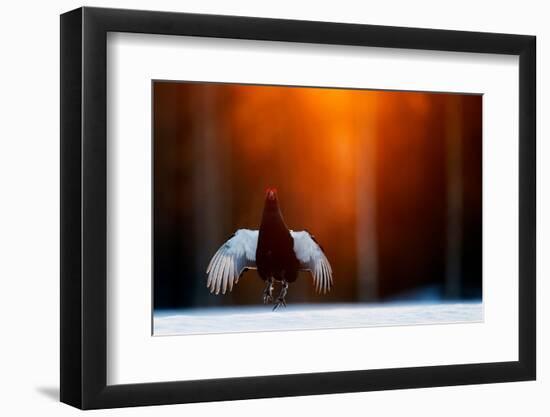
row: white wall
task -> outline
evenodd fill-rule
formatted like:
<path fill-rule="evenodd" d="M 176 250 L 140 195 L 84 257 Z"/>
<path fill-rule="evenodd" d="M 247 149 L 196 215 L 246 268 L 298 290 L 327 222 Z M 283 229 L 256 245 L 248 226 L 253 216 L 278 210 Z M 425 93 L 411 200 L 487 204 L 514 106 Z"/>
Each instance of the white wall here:
<path fill-rule="evenodd" d="M 77 411 L 57 402 L 58 389 L 59 213 L 59 14 L 82 5 L 79 1 L 66 0 L 54 2 L 6 2 L 2 5 L 1 42 L 0 133 L 0 278 L 3 285 L 0 295 L 0 314 L 2 337 L 0 345 L 0 410 L 3 415 L 30 415 L 34 412 L 49 415 L 74 415 Z M 538 37 L 538 83 L 539 191 L 538 346 L 539 351 L 538 382 L 533 382 L 324 396 L 141 408 L 98 412 L 99 415 L 208 415 L 295 415 L 298 411 L 317 415 L 421 415 L 425 416 L 502 415 L 546 416 L 550 410 L 548 401 L 550 365 L 545 352 L 549 352 L 550 330 L 546 319 L 550 314 L 550 307 L 541 302 L 550 296 L 548 252 L 550 248 L 550 222 L 539 214 L 550 210 L 550 188 L 541 186 L 550 179 L 549 148 L 541 139 L 549 134 L 549 123 L 542 118 L 550 92 L 549 82 L 541 75 L 548 70 L 550 60 L 548 13 L 542 1 L 408 1 L 331 1 L 324 4 L 319 1 L 282 0 L 267 2 L 251 0 L 127 1 L 88 1 L 85 5 L 322 20 L 392 25 L 534 34 Z"/>

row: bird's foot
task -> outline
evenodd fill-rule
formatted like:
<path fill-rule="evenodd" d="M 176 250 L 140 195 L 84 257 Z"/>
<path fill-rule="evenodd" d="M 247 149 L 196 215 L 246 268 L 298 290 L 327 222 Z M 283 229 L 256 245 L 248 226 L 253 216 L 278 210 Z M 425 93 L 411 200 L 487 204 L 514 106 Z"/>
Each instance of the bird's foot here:
<path fill-rule="evenodd" d="M 268 304 L 273 302 L 273 281 L 269 280 L 266 284 L 263 294 L 263 302 L 264 304 Z"/>
<path fill-rule="evenodd" d="M 274 306 L 272 311 L 274 311 L 278 308 L 282 306 L 286 307 L 286 301 L 284 297 L 279 297 L 277 300 L 277 301 Z"/>

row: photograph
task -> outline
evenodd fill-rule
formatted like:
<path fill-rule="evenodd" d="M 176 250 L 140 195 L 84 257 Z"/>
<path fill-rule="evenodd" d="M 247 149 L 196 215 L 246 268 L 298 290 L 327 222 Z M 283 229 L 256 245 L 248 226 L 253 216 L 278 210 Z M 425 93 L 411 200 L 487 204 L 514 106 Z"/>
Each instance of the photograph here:
<path fill-rule="evenodd" d="M 548 386 L 541 385 L 537 346 L 546 335 L 536 318 L 548 304 L 538 303 L 537 283 L 540 219 L 538 128 L 540 37 L 550 33 L 544 18 L 527 7 L 505 10 L 462 6 L 450 13 L 416 5 L 400 18 L 392 5 L 384 12 L 337 3 L 331 10 L 289 2 L 286 12 L 238 6 L 153 10 L 147 4 L 130 8 L 65 5 L 54 32 L 46 11 L 32 21 L 42 34 L 21 32 L 29 45 L 14 44 L 18 72 L 33 72 L 45 53 L 57 62 L 41 66 L 41 80 L 55 77 L 55 82 L 34 82 L 31 95 L 20 92 L 31 76 L 14 83 L 11 107 L 23 109 L 7 139 L 24 151 L 18 159 L 9 152 L 7 181 L 18 180 L 24 170 L 29 184 L 15 184 L 12 204 L 23 216 L 4 215 L 13 231 L 9 246 L 24 248 L 7 277 L 22 288 L 10 292 L 8 311 L 33 318 L 23 327 L 19 316 L 6 315 L 18 327 L 9 359 L 41 343 L 32 366 L 8 366 L 9 393 L 17 383 L 34 387 L 33 395 L 11 394 L 9 408 L 63 407 L 67 413 L 128 407 L 140 414 L 185 412 L 228 415 L 293 414 L 299 409 L 330 415 L 348 408 L 388 415 L 470 414 L 472 403 L 478 412 L 536 415 Z M 49 125 L 59 131 L 58 146 L 50 147 L 43 134 Z M 42 243 L 36 238 L 37 222 L 51 229 Z M 45 97 L 34 118 L 27 101 Z M 17 279 L 24 267 L 32 267 L 35 280 Z M 40 186 L 51 169 L 57 189 Z M 29 242 L 36 242 L 38 260 L 29 259 Z M 50 258 L 54 283 L 44 276 Z M 51 211 L 44 211 L 47 195 L 52 197 Z"/>
<path fill-rule="evenodd" d="M 265 85 L 177 80 L 152 80 L 152 165 L 153 191 L 152 241 L 153 336 L 350 328 L 377 326 L 449 324 L 483 322 L 482 225 L 482 94 L 380 90 L 310 86 Z"/>

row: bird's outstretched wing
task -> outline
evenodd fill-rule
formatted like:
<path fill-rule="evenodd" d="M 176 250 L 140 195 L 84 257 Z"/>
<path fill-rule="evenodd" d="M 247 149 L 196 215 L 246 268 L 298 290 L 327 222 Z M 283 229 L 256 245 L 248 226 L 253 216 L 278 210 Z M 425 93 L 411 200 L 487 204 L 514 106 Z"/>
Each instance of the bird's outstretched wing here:
<path fill-rule="evenodd" d="M 211 260 L 206 271 L 207 275 L 207 286 L 211 292 L 220 293 L 225 294 L 227 290 L 232 291 L 233 285 L 237 283 L 242 272 L 246 269 L 256 269 L 256 263 L 255 257 L 258 238 L 258 230 L 239 229 L 235 234 L 220 247 Z"/>
<path fill-rule="evenodd" d="M 305 231 L 291 231 L 291 235 L 294 240 L 294 251 L 300 263 L 300 269 L 310 271 L 313 277 L 315 288 L 318 293 L 325 293 L 330 290 L 333 284 L 332 271 L 330 264 L 321 247 L 309 233 Z"/>

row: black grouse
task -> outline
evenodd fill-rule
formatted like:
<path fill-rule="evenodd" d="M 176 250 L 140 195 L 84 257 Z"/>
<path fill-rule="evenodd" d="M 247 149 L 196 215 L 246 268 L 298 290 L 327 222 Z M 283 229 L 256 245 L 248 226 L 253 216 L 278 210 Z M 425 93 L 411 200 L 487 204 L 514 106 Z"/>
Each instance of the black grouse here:
<path fill-rule="evenodd" d="M 261 224 L 259 230 L 240 229 L 220 247 L 211 260 L 207 269 L 207 286 L 211 292 L 216 294 L 230 292 L 244 272 L 249 269 L 257 269 L 260 276 L 266 283 L 263 295 L 263 303 L 270 303 L 275 301 L 273 311 L 280 306 L 286 306 L 286 298 L 289 283 L 296 281 L 299 271 L 309 271 L 313 277 L 313 282 L 318 293 L 325 293 L 330 290 L 333 284 L 332 271 L 330 264 L 321 247 L 307 231 L 296 232 L 288 229 L 283 219 L 279 204 L 276 188 L 267 188 Z M 281 289 L 278 297 L 274 300 L 273 291 L 275 281 L 281 283 Z"/>

